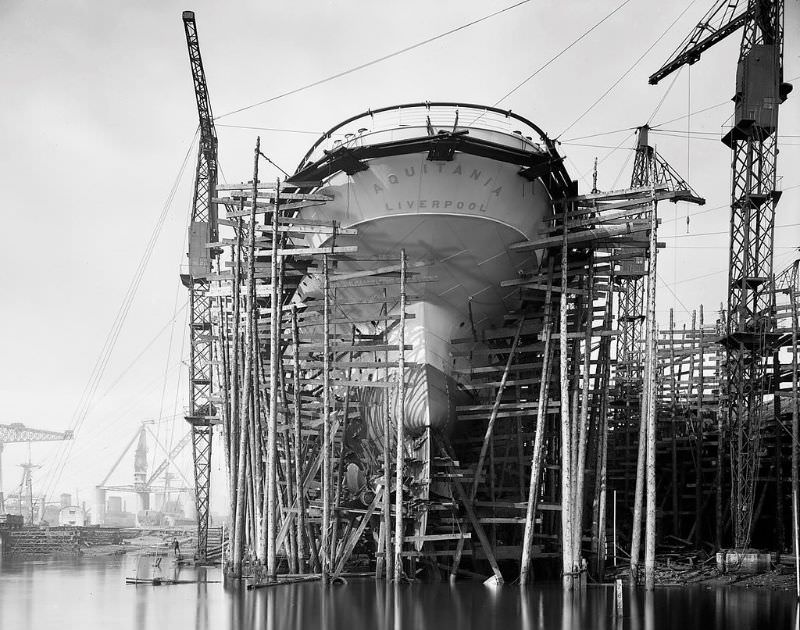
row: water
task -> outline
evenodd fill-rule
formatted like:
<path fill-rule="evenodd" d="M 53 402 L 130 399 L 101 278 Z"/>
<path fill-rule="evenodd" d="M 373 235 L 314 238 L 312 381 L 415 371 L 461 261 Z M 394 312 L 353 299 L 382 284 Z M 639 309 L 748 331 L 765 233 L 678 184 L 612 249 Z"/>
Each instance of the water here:
<path fill-rule="evenodd" d="M 163 587 L 125 585 L 129 561 L 124 558 L 81 558 L 23 562 L 6 559 L 0 560 L 0 630 L 17 630 L 61 628 L 128 630 L 153 630 L 193 628 L 200 630 L 238 630 L 245 627 L 267 630 L 472 630 L 571 630 L 575 629 L 692 630 L 798 629 L 793 593 L 729 587 L 662 587 L 650 595 L 625 592 L 625 612 L 619 623 L 611 617 L 611 588 L 591 585 L 582 600 L 571 599 L 554 586 L 534 586 L 524 590 L 512 585 L 491 589 L 478 583 L 391 585 L 367 579 L 350 580 L 348 584 L 324 589 L 317 583 L 286 585 L 251 592 L 223 587 L 219 569 L 182 569 L 179 577 L 183 583 Z"/>

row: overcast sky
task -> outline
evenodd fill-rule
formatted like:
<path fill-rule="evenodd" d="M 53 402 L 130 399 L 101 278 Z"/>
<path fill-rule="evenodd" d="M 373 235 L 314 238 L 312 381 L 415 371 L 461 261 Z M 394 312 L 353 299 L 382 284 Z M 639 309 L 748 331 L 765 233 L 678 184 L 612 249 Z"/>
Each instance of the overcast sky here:
<path fill-rule="evenodd" d="M 58 445 L 33 445 L 33 462 L 45 465 L 36 478 L 37 490 L 79 491 L 86 501 L 143 420 L 153 420 L 165 444 L 186 432 L 182 416 L 187 397 L 185 314 L 186 292 L 179 282 L 195 159 L 197 118 L 181 17 L 182 9 L 194 9 L 219 139 L 222 180 L 249 180 L 255 136 L 260 133 L 265 154 L 291 172 L 319 133 L 370 107 L 428 100 L 462 101 L 510 108 L 560 139 L 570 172 L 588 192 L 594 156 L 599 158 L 599 189 L 625 188 L 630 177 L 633 128 L 644 123 L 661 126 L 650 141 L 708 202 L 704 208 L 662 204 L 660 239 L 669 243 L 659 260 L 658 311 L 664 326 L 671 306 L 681 324 L 701 302 L 712 312 L 725 300 L 731 155 L 719 141 L 721 126 L 730 120 L 739 34 L 705 52 L 700 62 L 654 87 L 646 82 L 711 6 L 711 0 L 664 2 L 629 0 L 616 13 L 506 99 L 500 99 L 621 4 L 624 0 L 531 0 L 494 17 L 377 64 L 307 90 L 232 114 L 227 114 L 405 48 L 515 4 L 510 0 L 285 2 L 157 2 L 0 0 L 0 169 L 4 201 L 0 326 L 2 345 L 0 422 L 63 430 L 80 423 L 63 473 L 54 484 Z M 786 0 L 785 77 L 799 87 L 782 108 L 779 171 L 785 191 L 778 208 L 776 230 L 776 272 L 792 261 L 800 236 L 800 2 Z M 158 237 L 112 353 L 86 411 L 84 391 L 155 229 Z M 27 448 L 13 444 L 4 453 L 4 489 L 8 494 L 18 482 Z M 132 483 L 132 458 L 128 457 L 113 481 Z M 590 112 L 577 119 L 625 73 L 629 72 Z"/>

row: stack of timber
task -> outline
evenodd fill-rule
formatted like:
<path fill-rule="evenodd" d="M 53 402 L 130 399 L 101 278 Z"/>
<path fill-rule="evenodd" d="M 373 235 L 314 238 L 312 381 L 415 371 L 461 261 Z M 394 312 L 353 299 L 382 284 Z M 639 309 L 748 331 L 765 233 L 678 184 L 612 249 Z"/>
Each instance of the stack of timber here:
<path fill-rule="evenodd" d="M 88 527 L 22 527 L 6 530 L 3 534 L 4 538 L 3 551 L 4 555 L 45 555 L 55 553 L 81 553 L 92 547 L 99 547 L 120 546 L 124 542 L 120 529 Z"/>

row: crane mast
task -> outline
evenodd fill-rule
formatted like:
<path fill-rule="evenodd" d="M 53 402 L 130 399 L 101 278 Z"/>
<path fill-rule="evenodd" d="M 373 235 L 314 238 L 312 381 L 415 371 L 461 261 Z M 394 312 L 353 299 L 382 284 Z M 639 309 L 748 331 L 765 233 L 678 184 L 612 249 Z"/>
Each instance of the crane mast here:
<path fill-rule="evenodd" d="M 776 318 L 773 256 L 775 209 L 781 194 L 776 185 L 778 110 L 792 88 L 783 82 L 783 0 L 719 0 L 664 66 L 650 77 L 649 82 L 654 84 L 685 64 L 695 63 L 703 52 L 738 29 L 743 28 L 736 77 L 734 124 L 722 140 L 732 151 L 732 181 L 727 316 L 727 328 L 721 342 L 726 347 L 727 417 L 726 427 L 731 469 L 731 513 L 735 548 L 749 548 L 752 533 L 754 500 L 764 412 L 764 397 L 779 386 L 769 361 L 779 341 Z"/>
<path fill-rule="evenodd" d="M 189 289 L 190 379 L 189 413 L 185 416 L 191 427 L 196 509 L 198 524 L 197 561 L 206 561 L 209 519 L 210 463 L 212 448 L 213 426 L 218 423 L 217 411 L 212 400 L 213 341 L 212 336 L 212 298 L 208 295 L 209 281 L 215 250 L 207 248 L 208 244 L 217 240 L 218 224 L 216 206 L 213 202 L 217 180 L 217 141 L 199 45 L 194 13 L 186 10 L 182 15 L 199 118 L 200 135 L 191 218 L 188 236 L 188 274 L 181 274 L 182 283 Z"/>
<path fill-rule="evenodd" d="M 74 433 L 70 430 L 62 432 L 47 430 L 43 430 L 27 427 L 20 423 L 13 423 L 11 424 L 0 424 L 0 514 L 5 513 L 5 507 L 2 478 L 2 453 L 5 444 L 30 442 L 71 440 Z"/>

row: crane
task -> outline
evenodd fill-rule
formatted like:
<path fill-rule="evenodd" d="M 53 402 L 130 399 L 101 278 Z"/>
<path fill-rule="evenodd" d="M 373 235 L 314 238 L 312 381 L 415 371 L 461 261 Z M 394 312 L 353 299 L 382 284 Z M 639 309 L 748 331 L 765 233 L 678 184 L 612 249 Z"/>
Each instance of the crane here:
<path fill-rule="evenodd" d="M 197 561 L 206 561 L 209 514 L 210 477 L 213 428 L 219 422 L 216 409 L 212 401 L 213 344 L 212 335 L 212 298 L 208 295 L 209 279 L 216 250 L 208 248 L 208 244 L 217 241 L 218 226 L 216 205 L 212 201 L 215 195 L 217 179 L 217 140 L 200 51 L 194 12 L 185 10 L 182 15 L 199 118 L 200 135 L 190 224 L 188 230 L 188 273 L 180 275 L 182 282 L 188 288 L 190 297 L 189 325 L 190 343 L 190 392 L 189 409 L 186 418 L 191 427 L 196 509 L 198 524 Z"/>
<path fill-rule="evenodd" d="M 737 66 L 733 126 L 722 140 L 733 152 L 727 315 L 726 331 L 721 340 L 726 350 L 727 407 L 726 437 L 731 457 L 731 511 L 735 548 L 749 548 L 753 523 L 753 508 L 760 448 L 764 396 L 776 385 L 771 373 L 770 358 L 780 339 L 776 324 L 773 249 L 776 206 L 781 194 L 776 185 L 779 104 L 785 101 L 792 87 L 783 81 L 783 0 L 718 0 L 663 66 L 648 79 L 653 85 L 684 65 L 696 63 L 704 51 L 741 28 L 743 32 Z"/>
<path fill-rule="evenodd" d="M 45 441 L 56 441 L 71 440 L 73 437 L 73 432 L 69 430 L 62 432 L 36 429 L 27 427 L 21 423 L 14 423 L 10 424 L 0 424 L 0 513 L 5 513 L 5 508 L 2 479 L 2 455 L 5 444 L 14 443 L 27 443 Z"/>
<path fill-rule="evenodd" d="M 139 507 L 141 511 L 150 510 L 150 494 L 157 491 L 167 491 L 167 481 L 162 488 L 155 485 L 159 477 L 163 475 L 166 480 L 169 466 L 173 466 L 185 485 L 171 488 L 172 492 L 189 492 L 193 490 L 190 483 L 174 460 L 183 450 L 192 438 L 191 430 L 177 442 L 171 450 L 164 445 L 150 427 L 153 422 L 143 422 L 131 438 L 101 482 L 95 489 L 96 495 L 95 520 L 97 524 L 103 524 L 107 491 L 136 493 L 139 498 Z M 124 459 L 133 449 L 134 457 L 134 483 L 127 485 L 109 485 L 109 481 Z M 154 471 L 148 474 L 147 465 L 147 434 L 163 452 L 164 458 Z"/>

